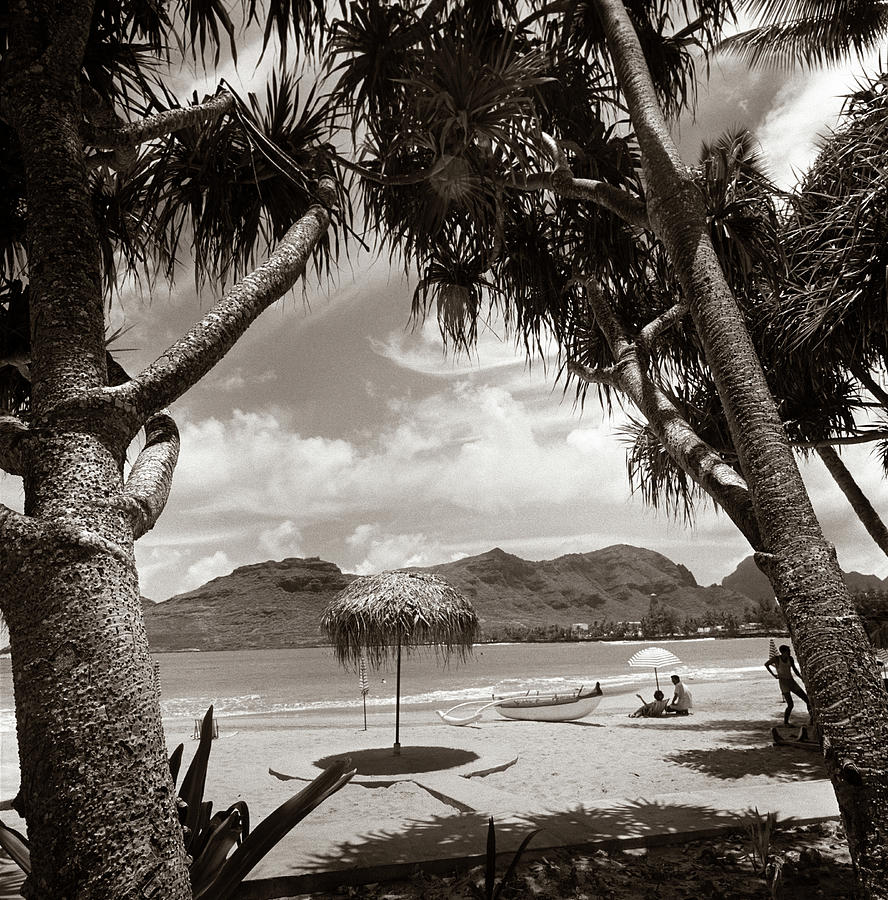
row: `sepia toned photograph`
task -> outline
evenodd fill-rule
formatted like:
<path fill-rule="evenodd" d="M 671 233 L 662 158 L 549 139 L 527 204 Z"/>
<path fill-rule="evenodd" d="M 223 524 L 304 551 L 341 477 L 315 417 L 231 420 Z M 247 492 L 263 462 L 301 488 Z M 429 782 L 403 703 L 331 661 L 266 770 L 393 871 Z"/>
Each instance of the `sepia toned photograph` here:
<path fill-rule="evenodd" d="M 0 4 L 0 900 L 888 900 L 888 2 L 866 0 L 10 0 Z"/>

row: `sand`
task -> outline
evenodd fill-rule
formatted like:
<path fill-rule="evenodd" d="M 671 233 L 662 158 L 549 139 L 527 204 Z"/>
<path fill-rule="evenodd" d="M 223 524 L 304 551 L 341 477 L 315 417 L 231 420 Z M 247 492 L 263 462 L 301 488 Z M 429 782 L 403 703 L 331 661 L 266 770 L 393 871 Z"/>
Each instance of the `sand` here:
<path fill-rule="evenodd" d="M 475 726 L 459 728 L 444 725 L 431 709 L 402 708 L 400 734 L 405 767 L 431 767 L 435 770 L 382 784 L 351 783 L 313 812 L 255 869 L 252 877 L 267 877 L 409 858 L 419 841 L 425 841 L 443 857 L 470 833 L 478 836 L 478 852 L 482 852 L 487 807 L 494 806 L 505 819 L 510 811 L 545 827 L 547 818 L 591 802 L 612 798 L 646 798 L 676 792 L 715 790 L 725 787 L 770 785 L 778 793 L 782 785 L 826 776 L 818 754 L 774 749 L 769 729 L 781 723 L 783 706 L 775 681 L 764 672 L 744 681 L 686 683 L 695 697 L 692 716 L 659 720 L 629 719 L 628 714 L 639 705 L 633 693 L 606 694 L 597 710 L 586 719 L 571 723 L 509 722 L 490 709 Z M 220 736 L 213 744 L 206 794 L 221 809 L 239 799 L 248 802 L 254 825 L 305 783 L 278 780 L 268 770 L 305 778 L 320 771 L 311 764 L 326 756 L 390 748 L 394 738 L 393 709 L 369 714 L 366 732 L 360 710 L 330 714 L 231 717 L 220 719 Z M 0 797 L 9 798 L 18 787 L 11 735 L 4 734 Z M 187 764 L 194 752 L 193 721 L 170 720 L 165 723 L 170 749 L 182 741 Z M 463 784 L 469 801 L 477 794 L 479 811 L 472 814 L 463 804 L 436 797 L 421 785 Z M 654 679 L 640 675 L 637 687 L 650 700 Z M 487 768 L 500 769 L 481 778 L 459 779 L 459 775 Z M 793 721 L 801 725 L 806 721 L 804 704 L 798 703 Z"/>

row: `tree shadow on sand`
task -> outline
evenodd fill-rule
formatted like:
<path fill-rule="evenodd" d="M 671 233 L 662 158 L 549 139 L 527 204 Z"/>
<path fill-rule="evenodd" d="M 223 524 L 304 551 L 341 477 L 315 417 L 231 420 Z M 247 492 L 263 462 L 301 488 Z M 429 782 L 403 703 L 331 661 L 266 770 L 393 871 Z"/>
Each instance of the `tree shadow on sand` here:
<path fill-rule="evenodd" d="M 641 837 L 679 830 L 690 821 L 698 828 L 742 826 L 736 815 L 702 805 L 628 800 L 621 804 L 603 809 L 587 809 L 581 805 L 571 810 L 513 815 L 496 821 L 497 847 L 500 852 L 513 851 L 530 830 L 541 830 L 532 843 L 537 847 L 554 846 L 578 846 L 606 836 Z M 415 862 L 418 857 L 417 848 L 428 848 L 428 852 L 420 855 L 429 860 L 480 855 L 485 852 L 488 816 L 477 812 L 406 820 L 398 830 L 369 830 L 356 840 L 343 842 L 328 852 L 312 855 L 299 861 L 301 870 L 330 871 L 384 863 L 388 865 Z"/>
<path fill-rule="evenodd" d="M 757 776 L 766 776 L 782 781 L 819 780 L 827 777 L 826 766 L 818 753 L 799 749 L 768 746 L 756 748 L 735 748 L 687 749 L 667 755 L 666 760 L 723 780 L 734 780 L 748 775 Z"/>
<path fill-rule="evenodd" d="M 746 746 L 771 745 L 771 729 L 778 723 L 773 719 L 711 719 L 699 714 L 686 717 L 674 717 L 658 719 L 638 719 L 616 722 L 616 727 L 630 729 L 644 728 L 644 730 L 701 732 L 716 731 L 724 734 L 724 740 L 732 744 Z"/>

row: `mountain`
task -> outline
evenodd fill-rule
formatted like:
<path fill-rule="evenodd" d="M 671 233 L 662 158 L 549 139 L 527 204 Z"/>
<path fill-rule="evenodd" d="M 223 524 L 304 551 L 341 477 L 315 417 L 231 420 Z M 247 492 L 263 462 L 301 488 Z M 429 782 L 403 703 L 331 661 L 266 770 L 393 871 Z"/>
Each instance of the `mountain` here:
<path fill-rule="evenodd" d="M 747 601 L 735 592 L 718 587 L 700 587 L 688 569 L 653 551 L 627 545 L 615 545 L 585 554 L 570 554 L 551 560 L 530 562 L 496 548 L 484 554 L 420 570 L 439 574 L 464 593 L 474 603 L 483 624 L 500 626 L 517 622 L 526 625 L 569 624 L 596 620 L 637 621 L 648 613 L 653 596 L 664 610 L 673 611 L 680 619 L 713 611 L 746 609 Z"/>
<path fill-rule="evenodd" d="M 741 561 L 733 573 L 722 580 L 721 586 L 744 595 L 754 600 L 774 598 L 774 593 L 769 581 L 756 565 L 752 556 Z M 849 590 L 853 593 L 871 591 L 881 591 L 888 590 L 888 579 L 881 579 L 874 575 L 867 575 L 856 572 L 843 573 L 845 582 Z"/>
<path fill-rule="evenodd" d="M 648 613 L 653 596 L 662 608 L 681 618 L 726 610 L 742 613 L 748 603 L 746 596 L 720 586 L 700 587 L 689 570 L 652 551 L 622 544 L 583 554 L 570 554 L 551 560 L 530 562 L 497 548 L 480 555 L 417 570 L 439 574 L 472 600 L 485 629 L 514 625 L 566 625 L 597 620 L 638 621 Z M 335 564 L 315 558 L 292 558 L 243 566 L 196 589 L 159 604 L 145 604 L 145 620 L 152 648 L 157 651 L 188 649 L 252 649 L 317 645 L 325 642 L 318 627 L 324 607 L 356 576 L 342 573 Z"/>
<path fill-rule="evenodd" d="M 145 621 L 152 649 L 156 651 L 191 649 L 211 650 L 275 648 L 317 645 L 323 642 L 319 627 L 322 611 L 332 598 L 357 576 L 343 574 L 335 564 L 315 558 L 290 558 L 244 566 L 236 569 L 229 575 L 216 578 L 197 589 L 174 597 L 164 603 L 143 604 Z"/>

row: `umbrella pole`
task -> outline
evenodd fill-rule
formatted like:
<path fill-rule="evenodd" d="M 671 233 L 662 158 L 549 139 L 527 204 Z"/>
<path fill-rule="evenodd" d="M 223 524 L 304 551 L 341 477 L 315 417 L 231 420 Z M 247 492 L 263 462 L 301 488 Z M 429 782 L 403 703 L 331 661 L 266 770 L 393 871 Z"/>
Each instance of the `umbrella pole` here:
<path fill-rule="evenodd" d="M 659 686 L 657 669 L 655 666 L 654 671 L 655 673 L 656 689 L 659 690 Z"/>
<path fill-rule="evenodd" d="M 400 755 L 399 730 L 399 716 L 400 694 L 401 668 L 401 650 L 400 633 L 398 637 L 397 658 L 396 687 L 396 724 L 394 749 L 394 755 Z"/>

